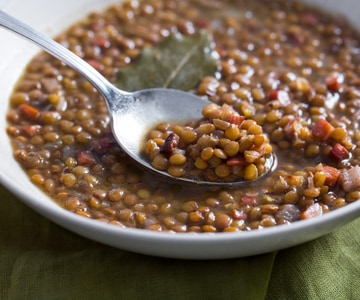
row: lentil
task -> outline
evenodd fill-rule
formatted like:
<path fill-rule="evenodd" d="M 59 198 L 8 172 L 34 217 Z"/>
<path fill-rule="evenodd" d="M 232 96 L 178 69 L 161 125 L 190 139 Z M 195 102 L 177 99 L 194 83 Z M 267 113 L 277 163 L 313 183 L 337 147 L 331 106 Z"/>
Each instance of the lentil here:
<path fill-rule="evenodd" d="M 106 105 L 94 88 L 73 70 L 43 52 L 32 59 L 10 97 L 7 132 L 12 143 L 15 157 L 33 182 L 62 207 L 79 215 L 122 227 L 135 227 L 156 231 L 187 232 L 232 232 L 257 229 L 295 222 L 304 218 L 323 214 L 360 199 L 360 189 L 358 167 L 360 163 L 359 94 L 360 70 L 354 66 L 359 65 L 359 34 L 344 22 L 291 0 L 259 1 L 205 1 L 175 0 L 169 1 L 145 0 L 115 4 L 104 11 L 91 14 L 57 37 L 58 41 L 85 59 L 111 81 L 116 82 L 120 71 L 135 60 L 143 49 L 154 46 L 171 32 L 189 35 L 205 30 L 212 34 L 219 56 L 219 68 L 216 74 L 201 79 L 194 92 L 214 103 L 203 110 L 204 120 L 186 125 L 161 124 L 148 135 L 151 142 L 144 143 L 145 153 L 156 166 L 177 176 L 185 176 L 191 170 L 191 176 L 205 176 L 214 180 L 235 176 L 249 179 L 249 186 L 233 190 L 206 190 L 200 187 L 193 190 L 184 186 L 170 186 L 132 164 L 113 139 Z M 278 168 L 271 174 L 254 182 L 265 171 L 263 162 L 272 150 L 279 158 Z M 250 160 L 244 167 L 238 156 L 240 152 Z M 309 14 L 313 23 L 304 22 Z M 167 139 L 171 132 L 177 135 Z M 230 118 L 224 116 L 231 111 Z"/>

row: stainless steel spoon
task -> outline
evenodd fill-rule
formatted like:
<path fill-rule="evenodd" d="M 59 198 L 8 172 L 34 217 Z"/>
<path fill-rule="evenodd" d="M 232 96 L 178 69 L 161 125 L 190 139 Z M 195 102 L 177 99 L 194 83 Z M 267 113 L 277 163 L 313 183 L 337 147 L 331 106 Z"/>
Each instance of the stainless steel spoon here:
<path fill-rule="evenodd" d="M 221 182 L 199 181 L 187 178 L 175 178 L 166 172 L 160 171 L 152 167 L 150 163 L 143 158 L 141 154 L 141 148 L 146 132 L 153 126 L 158 123 L 166 121 L 177 122 L 181 122 L 189 120 L 196 120 L 202 117 L 202 109 L 209 102 L 194 95 L 182 91 L 170 89 L 158 88 L 142 90 L 131 93 L 124 91 L 118 89 L 114 86 L 90 65 L 70 51 L 61 45 L 33 28 L 0 10 L 0 26 L 31 41 L 81 74 L 96 88 L 106 101 L 110 113 L 112 118 L 112 128 L 115 139 L 123 150 L 140 165 L 161 176 L 174 180 L 179 183 L 196 184 L 216 186 L 249 184 L 249 182 L 240 181 L 232 182 Z M 273 155 L 269 158 L 267 163 L 269 170 L 273 169 L 276 165 L 276 157 Z"/>

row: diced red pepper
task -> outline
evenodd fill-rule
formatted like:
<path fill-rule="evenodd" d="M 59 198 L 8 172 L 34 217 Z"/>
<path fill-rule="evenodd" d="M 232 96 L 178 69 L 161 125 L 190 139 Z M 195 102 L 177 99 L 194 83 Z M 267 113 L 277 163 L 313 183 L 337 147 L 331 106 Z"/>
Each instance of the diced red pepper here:
<path fill-rule="evenodd" d="M 220 116 L 220 119 L 230 123 L 232 124 L 239 125 L 244 121 L 245 117 L 243 116 L 238 115 L 234 114 L 224 113 Z"/>
<path fill-rule="evenodd" d="M 331 134 L 334 130 L 334 128 L 328 121 L 324 119 L 320 119 L 315 125 L 312 130 L 312 135 L 317 139 L 321 141 L 325 141 L 329 138 Z"/>
<path fill-rule="evenodd" d="M 170 155 L 174 152 L 178 145 L 180 140 L 180 138 L 177 134 L 173 133 L 170 133 L 168 137 L 166 138 L 163 146 L 161 147 L 160 152 L 161 153 L 166 155 Z"/>
<path fill-rule="evenodd" d="M 40 125 L 28 125 L 23 128 L 23 131 L 27 136 L 32 137 L 38 133 L 40 131 L 41 127 Z"/>
<path fill-rule="evenodd" d="M 90 165 L 95 163 L 96 161 L 94 157 L 91 153 L 84 151 L 80 151 L 78 155 L 78 163 L 81 165 L 86 165 L 84 166 Z"/>
<path fill-rule="evenodd" d="M 236 115 L 229 115 L 231 116 L 227 116 L 225 120 L 232 124 L 239 125 L 243 122 L 245 118 L 244 116 Z"/>
<path fill-rule="evenodd" d="M 110 42 L 109 41 L 106 37 L 101 36 L 97 36 L 95 37 L 91 40 L 91 42 L 92 44 L 101 48 L 108 48 L 110 46 Z"/>
<path fill-rule="evenodd" d="M 325 83 L 327 87 L 328 90 L 335 93 L 340 91 L 340 82 L 338 77 L 334 76 L 330 76 L 325 79 Z"/>
<path fill-rule="evenodd" d="M 341 172 L 339 169 L 329 166 L 324 166 L 323 169 L 323 171 L 326 175 L 325 183 L 329 186 L 331 187 L 335 186 L 338 182 Z"/>
<path fill-rule="evenodd" d="M 245 212 L 235 209 L 234 208 L 231 212 L 231 215 L 233 219 L 240 220 L 246 220 L 247 218 L 247 214 Z"/>
<path fill-rule="evenodd" d="M 256 205 L 257 201 L 256 196 L 256 194 L 245 194 L 245 195 L 241 197 L 240 201 L 240 205 L 248 205 L 252 206 Z"/>
<path fill-rule="evenodd" d="M 290 98 L 289 94 L 285 91 L 281 90 L 272 90 L 274 91 L 270 91 L 268 95 L 268 99 L 271 101 L 272 100 L 278 100 L 281 106 L 283 107 L 287 106 L 290 102 Z"/>
<path fill-rule="evenodd" d="M 315 217 L 320 216 L 323 214 L 323 210 L 322 206 L 318 203 L 313 203 L 315 204 L 310 205 L 307 209 L 300 214 L 300 219 L 307 219 Z"/>
<path fill-rule="evenodd" d="M 338 143 L 334 145 L 330 151 L 329 155 L 334 161 L 339 162 L 345 159 L 349 158 L 350 155 L 348 150 L 342 145 Z"/>
<path fill-rule="evenodd" d="M 241 166 L 245 166 L 249 164 L 246 160 L 243 155 L 237 155 L 237 156 L 229 158 L 226 162 L 226 165 L 230 167 Z"/>
<path fill-rule="evenodd" d="M 37 109 L 32 106 L 31 106 L 27 104 L 20 104 L 18 108 L 20 115 L 28 120 L 33 121 L 37 119 L 39 117 L 40 113 Z"/>

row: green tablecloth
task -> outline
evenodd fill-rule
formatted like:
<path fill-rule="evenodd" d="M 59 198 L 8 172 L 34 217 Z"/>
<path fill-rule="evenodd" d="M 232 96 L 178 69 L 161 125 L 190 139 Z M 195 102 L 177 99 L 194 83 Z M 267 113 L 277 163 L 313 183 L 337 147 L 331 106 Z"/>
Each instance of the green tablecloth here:
<path fill-rule="evenodd" d="M 204 261 L 188 261 L 158 258 L 135 254 L 105 246 L 78 236 L 54 224 L 28 208 L 4 188 L 0 186 L 0 299 L 167 299 L 289 299 L 360 299 L 360 229 L 360 219 L 322 238 L 299 246 L 273 253 L 251 257 L 226 260 Z"/>

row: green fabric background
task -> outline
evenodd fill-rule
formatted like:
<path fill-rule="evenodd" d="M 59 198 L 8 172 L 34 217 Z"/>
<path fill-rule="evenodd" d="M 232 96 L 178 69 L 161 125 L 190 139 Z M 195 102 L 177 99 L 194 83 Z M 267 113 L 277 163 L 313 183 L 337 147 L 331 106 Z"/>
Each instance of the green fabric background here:
<path fill-rule="evenodd" d="M 0 186 L 0 299 L 163 299 L 278 299 L 360 299 L 360 288 L 358 284 L 360 277 L 360 233 L 358 229 L 360 219 L 336 231 L 315 241 L 275 253 L 237 259 L 206 261 L 193 261 L 158 258 L 135 254 L 105 246 L 78 236 L 58 226 L 39 215 L 23 204 L 4 188 Z"/>
<path fill-rule="evenodd" d="M 269 285 L 268 295 L 266 300 L 293 299 L 316 300 L 330 299 L 337 300 L 360 299 L 360 218 L 351 223 L 323 237 L 308 243 L 278 252 L 275 260 Z"/>

